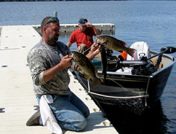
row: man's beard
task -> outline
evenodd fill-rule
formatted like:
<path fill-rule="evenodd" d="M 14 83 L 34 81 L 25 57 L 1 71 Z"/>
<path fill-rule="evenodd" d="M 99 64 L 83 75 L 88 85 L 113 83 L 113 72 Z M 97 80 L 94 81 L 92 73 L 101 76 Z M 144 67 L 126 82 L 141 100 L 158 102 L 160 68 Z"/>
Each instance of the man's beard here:
<path fill-rule="evenodd" d="M 52 45 L 56 43 L 58 40 L 59 36 L 55 36 L 55 37 L 50 38 L 49 42 L 51 43 L 49 44 L 53 44 Z"/>

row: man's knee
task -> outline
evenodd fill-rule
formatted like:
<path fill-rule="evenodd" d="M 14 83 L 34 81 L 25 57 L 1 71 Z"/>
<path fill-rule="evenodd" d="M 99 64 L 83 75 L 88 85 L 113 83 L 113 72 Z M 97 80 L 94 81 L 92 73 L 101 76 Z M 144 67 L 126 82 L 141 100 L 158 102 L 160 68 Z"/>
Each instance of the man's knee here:
<path fill-rule="evenodd" d="M 76 121 L 72 124 L 73 126 L 73 130 L 76 131 L 81 131 L 85 129 L 87 125 L 87 121 L 86 118 L 81 118 L 83 119 L 78 119 L 80 120 Z"/>
<path fill-rule="evenodd" d="M 74 111 L 70 112 L 69 111 L 69 115 L 68 113 L 66 114 L 65 112 L 61 114 L 59 115 L 61 116 L 56 116 L 59 118 L 57 118 L 61 126 L 65 129 L 73 131 L 80 131 L 84 129 L 87 125 L 87 119 L 81 114 L 77 112 L 72 112 Z"/>

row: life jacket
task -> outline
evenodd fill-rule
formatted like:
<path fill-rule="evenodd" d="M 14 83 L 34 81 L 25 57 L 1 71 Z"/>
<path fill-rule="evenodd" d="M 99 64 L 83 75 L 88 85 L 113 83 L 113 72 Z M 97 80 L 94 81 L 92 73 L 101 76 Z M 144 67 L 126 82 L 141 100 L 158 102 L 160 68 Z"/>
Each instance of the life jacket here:
<path fill-rule="evenodd" d="M 123 58 L 121 59 L 122 61 L 127 59 L 127 52 L 126 51 L 122 51 L 119 56 L 119 58 Z"/>

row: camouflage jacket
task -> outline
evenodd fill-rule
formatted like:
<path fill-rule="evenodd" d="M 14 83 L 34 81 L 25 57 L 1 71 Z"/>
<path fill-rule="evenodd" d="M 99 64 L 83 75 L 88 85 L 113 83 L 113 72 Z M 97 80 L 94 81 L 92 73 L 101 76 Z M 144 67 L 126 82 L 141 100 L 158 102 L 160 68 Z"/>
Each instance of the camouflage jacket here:
<path fill-rule="evenodd" d="M 54 78 L 51 80 L 45 83 L 41 77 L 42 76 L 42 72 L 54 66 L 60 62 L 62 56 L 67 54 L 70 53 L 70 52 L 66 45 L 61 42 L 57 42 L 57 44 L 55 47 L 47 45 L 45 42 L 41 41 L 33 47 L 28 54 L 27 59 L 28 64 L 30 69 L 33 82 L 34 88 L 35 93 L 40 95 L 43 94 L 50 94 L 65 95 L 69 94 L 70 90 L 69 91 L 68 85 L 70 81 L 70 79 L 67 71 L 69 71 L 66 69 L 61 71 L 55 74 Z"/>

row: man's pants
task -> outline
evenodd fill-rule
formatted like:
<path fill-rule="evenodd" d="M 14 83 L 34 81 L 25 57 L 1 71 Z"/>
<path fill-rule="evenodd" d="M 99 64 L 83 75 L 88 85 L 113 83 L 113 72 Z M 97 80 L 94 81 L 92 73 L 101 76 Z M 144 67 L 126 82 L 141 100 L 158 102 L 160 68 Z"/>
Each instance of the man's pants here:
<path fill-rule="evenodd" d="M 61 127 L 66 130 L 79 131 L 83 130 L 86 127 L 87 123 L 87 119 L 86 119 L 89 115 L 90 113 L 88 108 L 76 95 L 71 92 L 70 95 L 66 96 L 64 96 L 52 95 L 53 101 L 53 103 L 49 104 L 50 107 L 53 112 L 54 116 L 55 114 L 56 119 Z"/>

